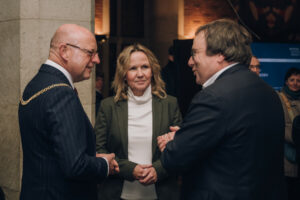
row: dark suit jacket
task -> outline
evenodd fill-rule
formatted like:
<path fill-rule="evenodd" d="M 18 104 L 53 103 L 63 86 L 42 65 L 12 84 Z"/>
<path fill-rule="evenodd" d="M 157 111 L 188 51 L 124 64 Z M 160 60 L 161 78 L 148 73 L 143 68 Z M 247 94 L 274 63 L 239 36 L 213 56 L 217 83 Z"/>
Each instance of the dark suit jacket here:
<path fill-rule="evenodd" d="M 236 65 L 226 71 L 211 85 L 196 94 L 192 101 L 181 128 L 176 134 L 174 140 L 168 143 L 161 157 L 163 166 L 170 171 L 183 172 L 182 199 L 187 200 L 191 199 L 204 200 L 284 200 L 283 152 L 284 124 L 283 110 L 277 94 L 261 79 L 242 65 Z"/>
<path fill-rule="evenodd" d="M 106 153 L 110 152 L 115 153 L 117 162 L 119 163 L 120 171 L 119 175 L 111 176 L 102 184 L 100 192 L 102 199 L 112 200 L 116 199 L 120 199 L 124 180 L 132 181 L 135 180 L 132 173 L 137 164 L 128 160 L 128 105 L 127 101 L 120 101 L 115 103 L 112 96 L 102 100 L 95 127 L 96 137 L 96 146 L 97 152 Z M 180 125 L 182 119 L 177 102 L 176 98 L 169 96 L 165 99 L 161 99 L 153 96 L 152 102 L 153 122 L 152 159 L 153 163 L 152 164 L 157 173 L 158 180 L 156 184 L 156 191 L 159 199 L 176 199 L 179 197 L 177 181 L 175 176 L 170 177 L 161 164 L 160 157 L 161 154 L 157 145 L 157 137 L 165 133 L 169 132 L 169 126 Z"/>
<path fill-rule="evenodd" d="M 104 159 L 95 157 L 95 136 L 89 120 L 77 96 L 71 86 L 54 87 L 33 99 L 26 105 L 19 105 L 19 123 L 20 127 L 23 151 L 23 173 L 21 193 L 20 199 L 25 200 L 55 200 L 95 200 L 97 195 L 96 186 L 99 181 L 106 177 L 107 171 L 107 165 Z M 51 85 L 59 83 L 64 83 L 69 84 L 68 80 L 59 70 L 47 65 L 42 65 L 37 75 L 32 79 L 24 90 L 23 99 L 27 100 L 39 91 Z"/>

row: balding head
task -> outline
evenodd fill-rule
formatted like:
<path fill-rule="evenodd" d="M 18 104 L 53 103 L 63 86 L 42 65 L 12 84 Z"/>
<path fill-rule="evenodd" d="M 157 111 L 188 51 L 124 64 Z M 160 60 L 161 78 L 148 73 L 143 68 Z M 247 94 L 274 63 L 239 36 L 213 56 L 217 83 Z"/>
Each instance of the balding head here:
<path fill-rule="evenodd" d="M 90 78 L 90 74 L 94 65 L 100 63 L 100 61 L 97 53 L 97 45 L 96 40 L 93 33 L 92 33 L 87 29 L 81 26 L 74 24 L 64 24 L 59 27 L 56 31 L 54 35 L 51 40 L 50 46 L 49 59 L 60 65 L 68 71 L 72 77 L 73 81 L 76 82 Z"/>
<path fill-rule="evenodd" d="M 81 26 L 74 24 L 63 24 L 57 29 L 54 35 L 51 40 L 50 45 L 51 48 L 59 45 L 59 43 L 76 43 L 80 42 L 77 40 L 84 40 L 88 38 L 94 38 L 94 35 L 87 29 Z"/>

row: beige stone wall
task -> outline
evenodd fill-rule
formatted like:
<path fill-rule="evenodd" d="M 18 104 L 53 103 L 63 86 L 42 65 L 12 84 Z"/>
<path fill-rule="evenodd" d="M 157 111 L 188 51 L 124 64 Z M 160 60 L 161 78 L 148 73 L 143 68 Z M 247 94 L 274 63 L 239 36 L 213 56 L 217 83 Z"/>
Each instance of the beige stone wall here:
<path fill-rule="evenodd" d="M 0 182 L 0 186 L 3 188 L 8 200 L 17 200 L 19 195 L 21 185 L 22 165 L 22 154 L 18 123 L 18 116 L 17 112 L 19 99 L 27 83 L 36 73 L 43 62 L 47 59 L 49 47 L 50 39 L 57 27 L 65 23 L 75 23 L 84 26 L 91 30 L 94 29 L 94 0 L 27 0 L 0 0 L 0 69 L 1 73 L 0 86 Z M 94 92 L 94 76 L 92 79 L 76 84 L 82 104 L 91 120 L 94 121 L 94 105 L 95 101 Z"/>
<path fill-rule="evenodd" d="M 17 199 L 20 186 L 21 162 L 20 163 L 21 156 L 21 152 L 17 113 L 20 89 L 20 33 L 20 19 L 19 21 L 20 6 L 18 0 L 6 1 L 0 0 L 0 46 L 0 68 L 1 72 L 0 89 L 1 94 L 0 97 L 0 185 L 3 189 L 6 195 L 7 199 Z"/>

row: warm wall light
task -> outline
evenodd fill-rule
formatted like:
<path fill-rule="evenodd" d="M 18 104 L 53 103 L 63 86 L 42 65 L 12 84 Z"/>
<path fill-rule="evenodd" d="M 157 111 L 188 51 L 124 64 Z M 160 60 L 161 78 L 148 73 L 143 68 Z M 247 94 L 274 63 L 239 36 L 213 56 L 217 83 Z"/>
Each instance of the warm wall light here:
<path fill-rule="evenodd" d="M 101 35 L 106 34 L 104 35 L 109 35 L 109 28 L 110 30 L 109 23 L 110 23 L 109 18 L 109 0 L 95 0 L 95 34 L 97 35 Z"/>
<path fill-rule="evenodd" d="M 189 39 L 194 37 L 194 34 L 197 28 L 205 24 L 209 21 L 210 21 L 209 17 L 207 17 L 207 10 L 205 4 L 208 1 L 204 1 L 198 0 L 199 1 L 193 0 L 185 0 L 184 3 L 184 37 Z"/>
<path fill-rule="evenodd" d="M 199 26 L 203 25 L 202 21 L 203 21 L 201 14 L 199 10 L 199 4 L 201 4 L 200 0 L 178 0 L 178 38 L 181 39 L 190 39 L 194 38 L 194 34 L 196 30 Z"/>
<path fill-rule="evenodd" d="M 179 0 L 179 22 L 180 20 L 179 27 L 180 27 L 179 32 L 179 37 L 186 39 L 194 38 L 194 35 L 197 28 L 208 23 L 217 19 L 224 18 L 232 18 L 232 11 L 227 2 L 223 0 Z"/>
<path fill-rule="evenodd" d="M 102 34 L 103 30 L 103 0 L 95 0 L 95 34 L 98 35 Z"/>

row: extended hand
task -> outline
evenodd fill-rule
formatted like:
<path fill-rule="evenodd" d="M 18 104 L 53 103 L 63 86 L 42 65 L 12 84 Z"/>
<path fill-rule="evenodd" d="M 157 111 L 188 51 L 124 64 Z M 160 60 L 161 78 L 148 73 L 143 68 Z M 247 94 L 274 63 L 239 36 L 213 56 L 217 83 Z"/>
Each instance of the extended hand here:
<path fill-rule="evenodd" d="M 173 140 L 176 132 L 177 131 L 180 129 L 178 126 L 171 126 L 170 129 L 171 132 L 165 134 L 157 137 L 157 140 L 158 146 L 161 152 L 165 149 L 166 145 L 169 141 Z"/>
<path fill-rule="evenodd" d="M 109 174 L 112 174 L 119 173 L 120 169 L 119 171 L 119 167 L 118 164 L 114 158 L 115 158 L 115 154 L 113 153 L 109 154 L 96 154 L 96 157 L 99 157 L 106 158 L 108 162 L 109 166 Z"/>

